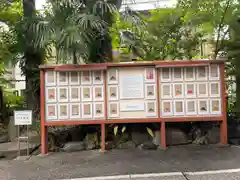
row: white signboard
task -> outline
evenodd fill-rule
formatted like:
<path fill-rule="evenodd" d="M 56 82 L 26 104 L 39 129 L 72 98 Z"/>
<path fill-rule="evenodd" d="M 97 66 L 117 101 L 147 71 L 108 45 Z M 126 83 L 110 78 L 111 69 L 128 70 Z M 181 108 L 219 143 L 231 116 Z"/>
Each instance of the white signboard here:
<path fill-rule="evenodd" d="M 140 101 L 138 102 L 121 102 L 120 105 L 120 111 L 123 111 L 121 112 L 126 111 L 144 111 L 144 102 Z"/>
<path fill-rule="evenodd" d="M 144 98 L 143 76 L 141 75 L 133 75 L 129 76 L 121 76 L 120 79 L 120 99 L 137 99 Z"/>
<path fill-rule="evenodd" d="M 32 123 L 32 111 L 30 110 L 22 110 L 18 111 L 14 111 L 14 119 L 15 125 L 31 125 Z"/>

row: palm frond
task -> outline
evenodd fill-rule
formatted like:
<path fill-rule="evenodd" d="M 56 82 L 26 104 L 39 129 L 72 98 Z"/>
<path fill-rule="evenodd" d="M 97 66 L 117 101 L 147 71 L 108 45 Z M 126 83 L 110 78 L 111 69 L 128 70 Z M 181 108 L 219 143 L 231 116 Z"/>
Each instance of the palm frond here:
<path fill-rule="evenodd" d="M 86 6 L 86 2 L 82 0 L 57 0 L 59 1 L 50 0 L 51 6 L 48 10 L 44 17 L 33 22 L 30 27 L 32 31 L 36 36 L 34 40 L 34 45 L 39 48 L 44 48 L 50 47 L 54 45 L 56 48 L 56 55 L 59 62 L 64 63 L 69 62 L 73 57 L 80 59 L 84 59 L 89 56 L 90 49 L 90 44 L 96 39 L 102 36 L 107 35 L 108 31 L 107 30 L 109 25 L 102 16 L 115 13 L 117 9 L 114 4 L 110 4 L 104 1 L 93 1 L 93 6 Z M 93 10 L 89 10 L 90 7 Z"/>
<path fill-rule="evenodd" d="M 52 38 L 53 31 L 54 31 L 51 26 L 50 22 L 46 21 L 42 20 L 44 21 L 36 21 L 31 24 L 30 28 L 31 28 L 33 33 L 35 34 L 35 38 L 33 39 L 35 47 L 36 48 L 44 48 Z"/>
<path fill-rule="evenodd" d="M 93 13 L 96 14 L 100 14 L 102 17 L 105 13 L 109 13 L 112 14 L 116 12 L 117 12 L 117 7 L 113 4 L 111 4 L 106 1 L 102 1 L 98 0 L 98 2 L 97 0 L 93 7 Z"/>
<path fill-rule="evenodd" d="M 141 16 L 138 12 L 134 11 L 129 7 L 127 6 L 123 12 L 121 12 L 120 16 L 121 20 L 128 22 L 129 22 L 134 26 L 142 25 L 146 25 L 144 21 L 141 17 Z"/>

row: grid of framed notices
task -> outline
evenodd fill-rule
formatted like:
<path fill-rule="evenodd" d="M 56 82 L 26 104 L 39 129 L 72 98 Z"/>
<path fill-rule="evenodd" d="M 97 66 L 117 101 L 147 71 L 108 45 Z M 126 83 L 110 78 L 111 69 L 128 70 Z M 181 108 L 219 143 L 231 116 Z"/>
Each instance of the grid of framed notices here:
<path fill-rule="evenodd" d="M 104 94 L 103 75 L 103 71 L 75 71 L 71 72 L 57 71 L 47 71 L 45 74 L 45 90 L 46 96 L 45 100 L 46 104 L 46 121 L 68 120 L 81 119 L 99 119 L 104 118 Z"/>
<path fill-rule="evenodd" d="M 224 60 L 170 60 L 168 61 L 147 61 L 116 63 L 83 64 L 75 65 L 68 64 L 62 65 L 40 65 L 41 109 L 41 151 L 43 154 L 47 153 L 47 130 L 49 126 L 70 125 L 99 125 L 101 129 L 101 150 L 105 152 L 106 129 L 106 125 L 110 124 L 129 123 L 160 123 L 161 147 L 166 148 L 166 124 L 170 122 L 176 123 L 181 122 L 214 121 L 220 123 L 220 140 L 221 144 L 227 144 L 227 130 L 226 93 L 224 75 Z"/>
<path fill-rule="evenodd" d="M 176 116 L 197 116 L 222 115 L 221 94 L 220 73 L 219 64 L 213 64 L 209 66 L 188 67 L 182 68 L 183 67 L 165 68 L 165 67 L 160 69 L 160 92 L 161 112 L 161 116 L 165 117 Z"/>

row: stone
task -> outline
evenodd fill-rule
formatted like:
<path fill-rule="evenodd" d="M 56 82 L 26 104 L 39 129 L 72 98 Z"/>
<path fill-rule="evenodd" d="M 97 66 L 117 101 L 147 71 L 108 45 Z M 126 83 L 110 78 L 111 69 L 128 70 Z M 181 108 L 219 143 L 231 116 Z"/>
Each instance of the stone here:
<path fill-rule="evenodd" d="M 0 135 L 0 143 L 4 143 L 9 141 L 8 133 L 7 133 Z"/>
<path fill-rule="evenodd" d="M 87 151 L 88 150 L 96 149 L 99 145 L 97 132 L 93 133 L 88 133 L 85 138 L 84 141 L 84 143 Z"/>
<path fill-rule="evenodd" d="M 0 146 L 0 155 L 2 155 L 3 154 L 8 160 L 8 158 L 17 157 L 19 152 L 18 142 L 16 140 L 15 142 L 11 142 L 1 143 Z M 29 147 L 29 153 L 30 153 L 35 149 L 41 145 L 32 143 L 27 144 L 26 142 L 21 142 L 20 149 L 20 154 L 21 156 L 26 155 L 27 155 L 27 150 Z"/>
<path fill-rule="evenodd" d="M 134 142 L 132 141 L 125 141 L 127 142 L 123 142 L 118 145 L 118 148 L 121 149 L 131 149 L 136 148 L 136 146 Z"/>
<path fill-rule="evenodd" d="M 69 142 L 67 143 L 66 143 L 62 149 L 64 152 L 72 152 L 81 151 L 85 149 L 85 145 L 84 142 Z"/>
<path fill-rule="evenodd" d="M 207 134 L 206 135 L 208 139 L 208 143 L 211 144 L 218 144 L 220 141 L 220 128 L 218 127 L 213 127 L 212 129 L 208 130 Z"/>
<path fill-rule="evenodd" d="M 84 134 L 82 126 L 77 126 L 75 127 L 74 127 L 68 130 L 69 136 L 71 136 L 71 141 L 83 141 L 84 137 L 85 134 Z"/>
<path fill-rule="evenodd" d="M 125 142 L 130 140 L 129 134 L 126 132 L 122 133 L 120 134 L 122 135 L 116 136 L 115 135 L 115 140 L 120 143 Z"/>
<path fill-rule="evenodd" d="M 27 135 L 27 132 L 24 133 L 20 136 L 29 137 L 29 142 L 34 143 L 40 143 L 40 134 L 36 131 L 29 131 Z M 26 138 L 25 138 L 20 141 L 24 141 L 27 142 L 28 139 Z"/>
<path fill-rule="evenodd" d="M 154 144 L 150 141 L 147 141 L 137 147 L 141 148 L 139 149 L 151 150 L 155 150 L 159 147 L 158 146 Z"/>
<path fill-rule="evenodd" d="M 192 134 L 192 136 L 193 140 L 194 140 L 201 137 L 203 134 L 202 130 L 199 128 L 198 128 L 194 130 Z"/>
<path fill-rule="evenodd" d="M 147 132 L 147 131 L 145 132 L 140 132 L 142 133 L 138 132 L 132 132 L 131 137 L 132 137 L 132 141 L 137 145 L 135 146 L 140 146 L 138 145 L 142 144 L 147 141 L 152 140 L 152 138 Z"/>
<path fill-rule="evenodd" d="M 156 131 L 155 130 L 153 139 L 152 143 L 156 145 L 157 146 L 161 145 L 161 136 L 160 131 Z"/>
<path fill-rule="evenodd" d="M 26 161 L 30 159 L 30 156 L 19 156 L 14 159 L 15 160 L 22 161 Z"/>
<path fill-rule="evenodd" d="M 166 133 L 166 141 L 167 145 L 175 145 L 188 144 L 189 140 L 188 142 L 188 137 L 186 133 L 180 129 L 176 128 L 167 128 Z"/>
<path fill-rule="evenodd" d="M 114 145 L 112 141 L 109 141 L 105 142 L 105 148 L 106 150 L 110 150 L 114 148 Z"/>
<path fill-rule="evenodd" d="M 52 132 L 48 132 L 48 150 L 51 151 L 55 151 L 55 149 L 56 149 L 58 145 L 57 140 L 58 139 L 56 135 L 57 134 L 55 134 Z"/>
<path fill-rule="evenodd" d="M 208 138 L 205 136 L 200 136 L 202 137 L 197 137 L 193 142 L 193 144 L 202 145 L 203 145 L 209 144 Z"/>
<path fill-rule="evenodd" d="M 14 121 L 14 117 L 12 116 L 10 116 L 10 119 L 8 125 L 8 137 L 11 142 L 15 141 L 17 139 L 18 133 L 18 128 L 19 127 L 15 126 Z"/>

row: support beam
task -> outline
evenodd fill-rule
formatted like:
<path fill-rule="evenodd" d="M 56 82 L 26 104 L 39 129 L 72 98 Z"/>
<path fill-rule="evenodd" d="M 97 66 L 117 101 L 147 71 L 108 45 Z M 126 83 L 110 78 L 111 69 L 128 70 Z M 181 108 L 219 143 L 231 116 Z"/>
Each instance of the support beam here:
<path fill-rule="evenodd" d="M 105 125 L 103 122 L 101 125 L 101 151 L 104 152 L 105 152 Z"/>
<path fill-rule="evenodd" d="M 161 145 L 163 149 L 166 149 L 166 127 L 165 122 L 161 122 Z"/>
<path fill-rule="evenodd" d="M 47 126 L 45 126 L 45 92 L 44 88 L 45 90 L 45 84 L 44 86 L 45 82 L 44 83 L 45 79 L 45 74 L 44 70 L 41 70 L 40 73 L 40 113 L 41 135 L 41 154 L 47 154 L 48 147 L 47 144 L 48 144 L 47 140 L 47 136 L 48 132 Z"/>

